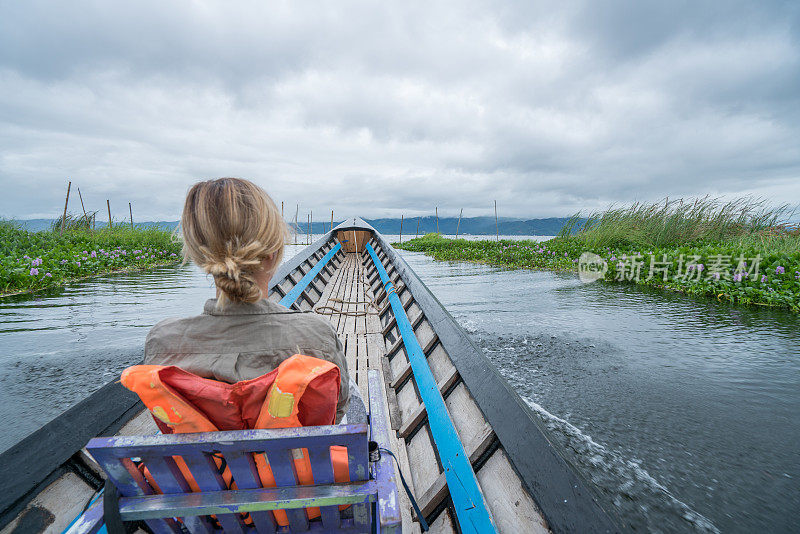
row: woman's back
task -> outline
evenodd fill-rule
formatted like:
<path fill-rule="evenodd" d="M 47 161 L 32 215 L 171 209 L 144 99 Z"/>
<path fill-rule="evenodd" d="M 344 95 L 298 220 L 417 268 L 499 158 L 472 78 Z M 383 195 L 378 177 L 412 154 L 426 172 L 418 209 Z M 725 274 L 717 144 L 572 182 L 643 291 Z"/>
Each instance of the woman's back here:
<path fill-rule="evenodd" d="M 249 181 L 235 178 L 223 178 L 194 184 L 188 192 L 181 220 L 184 256 L 213 277 L 217 290 L 217 298 L 208 300 L 201 315 L 178 319 L 167 319 L 155 325 L 147 337 L 144 363 L 154 365 L 173 365 L 200 376 L 230 383 L 252 379 L 268 373 L 294 354 L 300 354 L 330 361 L 339 367 L 341 382 L 336 421 L 340 421 L 348 406 L 350 395 L 350 379 L 341 345 L 330 323 L 312 313 L 293 311 L 266 300 L 270 280 L 282 258 L 287 229 L 279 210 L 265 191 Z"/>
<path fill-rule="evenodd" d="M 174 365 L 204 378 L 211 378 L 230 383 L 256 378 L 277 367 L 283 361 L 295 354 L 311 356 L 332 362 L 339 367 L 343 380 L 337 408 L 337 422 L 344 415 L 349 401 L 348 372 L 341 343 L 329 323 L 312 312 L 294 311 L 264 299 L 254 303 L 230 303 L 220 310 L 217 306 L 217 299 L 210 299 L 205 304 L 203 314 L 185 318 L 164 320 L 155 325 L 148 335 L 145 347 L 145 363 L 153 365 Z"/>

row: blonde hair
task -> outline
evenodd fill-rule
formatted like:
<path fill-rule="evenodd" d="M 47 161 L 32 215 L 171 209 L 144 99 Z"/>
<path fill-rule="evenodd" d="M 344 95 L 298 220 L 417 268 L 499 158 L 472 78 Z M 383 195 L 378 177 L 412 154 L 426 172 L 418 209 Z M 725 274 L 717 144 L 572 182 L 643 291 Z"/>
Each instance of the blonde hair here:
<path fill-rule="evenodd" d="M 218 306 L 224 306 L 227 300 L 239 303 L 253 303 L 264 297 L 253 276 L 254 270 L 259 268 L 262 261 L 272 255 L 272 267 L 278 265 L 283 255 L 284 245 L 288 229 L 276 205 L 263 189 L 249 181 L 237 178 L 222 178 L 196 183 L 188 191 L 181 220 L 184 259 L 192 261 L 213 276 L 217 287 L 220 291 Z"/>

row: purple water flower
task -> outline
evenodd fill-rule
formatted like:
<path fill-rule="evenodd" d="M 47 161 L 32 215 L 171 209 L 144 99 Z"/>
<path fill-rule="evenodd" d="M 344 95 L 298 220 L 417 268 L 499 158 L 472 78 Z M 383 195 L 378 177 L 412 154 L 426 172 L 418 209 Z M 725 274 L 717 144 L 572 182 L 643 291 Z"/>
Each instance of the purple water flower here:
<path fill-rule="evenodd" d="M 39 270 L 35 268 L 31 268 L 30 272 L 30 276 L 35 276 L 39 274 Z"/>
<path fill-rule="evenodd" d="M 767 281 L 767 277 L 766 275 L 762 275 L 761 282 L 762 283 L 766 283 Z"/>
<path fill-rule="evenodd" d="M 712 276 L 713 276 L 715 280 L 719 280 L 720 278 L 720 273 L 713 273 Z"/>
<path fill-rule="evenodd" d="M 97 253 L 94 251 L 92 251 L 90 255 L 92 258 L 96 258 L 97 257 Z"/>
<path fill-rule="evenodd" d="M 52 277 L 52 274 L 49 272 L 48 271 L 45 275 L 45 277 Z"/>
<path fill-rule="evenodd" d="M 700 264 L 696 267 L 698 267 L 698 271 L 702 272 L 704 269 L 704 265 L 702 264 Z"/>
<path fill-rule="evenodd" d="M 81 262 L 80 261 L 76 261 L 76 265 L 79 266 L 81 266 Z"/>
<path fill-rule="evenodd" d="M 64 259 L 63 261 L 62 259 L 60 263 L 63 265 L 69 262 L 67 261 L 69 260 Z"/>
<path fill-rule="evenodd" d="M 736 273 L 735 275 L 734 273 L 733 280 L 735 282 L 741 282 L 742 278 L 742 273 Z"/>
<path fill-rule="evenodd" d="M 777 266 L 776 269 L 776 274 L 784 274 L 785 272 L 785 268 L 782 266 Z"/>

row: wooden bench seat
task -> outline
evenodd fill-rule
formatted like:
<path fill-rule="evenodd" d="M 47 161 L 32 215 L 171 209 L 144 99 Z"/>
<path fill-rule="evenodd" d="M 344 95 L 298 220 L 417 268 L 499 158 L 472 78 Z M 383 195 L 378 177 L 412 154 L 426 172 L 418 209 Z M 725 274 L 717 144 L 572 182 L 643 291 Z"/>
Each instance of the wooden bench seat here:
<path fill-rule="evenodd" d="M 401 532 L 399 499 L 390 455 L 370 464 L 368 450 L 370 438 L 379 447 L 389 449 L 388 417 L 379 388 L 369 388 L 370 424 L 363 424 L 164 435 L 102 437 L 92 439 L 86 448 L 120 492 L 119 511 L 123 521 L 144 521 L 154 533 L 181 533 L 184 526 L 190 533 L 234 532 L 238 533 L 359 532 Z M 103 528 L 103 500 L 102 496 L 66 531 L 70 534 L 93 534 Z M 335 445 L 347 447 L 351 483 L 335 483 L 329 449 Z M 315 485 L 297 486 L 292 457 L 295 449 L 308 450 Z M 266 453 L 278 487 L 262 488 L 253 457 Z M 213 459 L 223 457 L 237 485 L 237 490 L 228 489 Z M 202 492 L 192 493 L 173 456 L 181 456 Z M 142 475 L 139 464 L 144 464 L 163 492 L 156 495 Z M 290 523 L 288 527 L 277 526 L 272 510 L 284 510 Z M 306 508 L 320 508 L 321 518 L 309 521 Z M 371 384 L 383 380 L 375 370 Z M 340 512 L 339 505 L 351 505 Z M 245 512 L 252 521 L 245 521 Z"/>

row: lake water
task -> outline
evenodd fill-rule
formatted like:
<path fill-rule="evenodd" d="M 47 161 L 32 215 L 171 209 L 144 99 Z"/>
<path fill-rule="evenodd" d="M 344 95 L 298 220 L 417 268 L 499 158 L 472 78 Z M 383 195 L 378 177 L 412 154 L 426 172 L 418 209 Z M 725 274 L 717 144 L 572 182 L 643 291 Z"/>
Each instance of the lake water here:
<path fill-rule="evenodd" d="M 460 263 L 436 262 L 419 253 L 401 252 L 408 262 L 535 411 L 584 477 L 594 482 L 604 497 L 615 504 L 626 523 L 640 531 L 669 532 L 795 531 L 800 503 L 800 417 L 800 318 L 777 310 L 737 308 L 712 301 L 630 286 L 580 283 L 574 275 L 547 272 L 513 271 Z M 141 360 L 143 339 L 151 325 L 165 317 L 199 313 L 206 298 L 214 295 L 212 280 L 191 266 L 164 268 L 142 273 L 101 277 L 35 296 L 0 298 L 0 417 L 6 421 L 0 441 L 2 451 L 112 379 L 127 366 Z M 303 247 L 291 246 L 286 257 Z"/>

